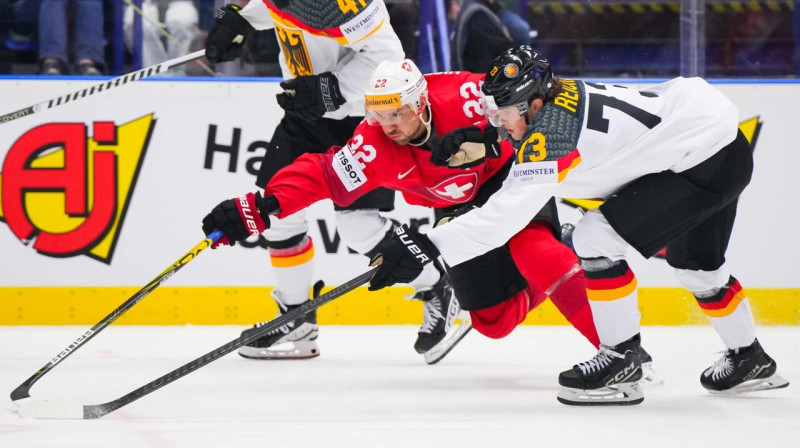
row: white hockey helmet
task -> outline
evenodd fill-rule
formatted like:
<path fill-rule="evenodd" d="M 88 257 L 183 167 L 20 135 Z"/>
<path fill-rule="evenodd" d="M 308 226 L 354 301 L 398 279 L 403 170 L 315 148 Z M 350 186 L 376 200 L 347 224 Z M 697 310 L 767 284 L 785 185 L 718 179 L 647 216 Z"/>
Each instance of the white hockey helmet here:
<path fill-rule="evenodd" d="M 385 61 L 379 64 L 369 80 L 365 95 L 365 103 L 367 123 L 374 126 L 396 124 L 413 117 L 421 115 L 423 107 L 427 102 L 428 95 L 427 82 L 418 68 L 413 61 L 407 59 L 402 61 Z M 403 113 L 403 106 L 409 106 L 413 114 Z M 425 102 L 421 101 L 424 96 Z"/>

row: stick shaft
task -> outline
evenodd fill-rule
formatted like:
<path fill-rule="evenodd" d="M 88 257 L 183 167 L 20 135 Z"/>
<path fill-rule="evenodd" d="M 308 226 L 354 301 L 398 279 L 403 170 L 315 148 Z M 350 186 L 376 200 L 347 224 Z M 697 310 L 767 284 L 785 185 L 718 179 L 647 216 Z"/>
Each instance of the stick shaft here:
<path fill-rule="evenodd" d="M 0 124 L 2 124 L 27 116 L 60 106 L 90 96 L 101 93 L 120 86 L 165 72 L 169 69 L 202 57 L 206 54 L 204 49 L 199 51 L 132 72 L 86 88 L 42 102 L 35 104 L 13 112 L 0 116 Z"/>
<path fill-rule="evenodd" d="M 206 238 L 196 245 L 179 259 L 112 312 L 78 338 L 43 367 L 36 372 L 27 380 L 11 392 L 12 401 L 30 397 L 29 392 L 34 383 L 51 370 L 60 362 L 64 360 L 130 309 L 176 272 L 195 258 L 204 250 L 222 237 L 222 231 L 215 231 Z"/>
<path fill-rule="evenodd" d="M 219 347 L 199 357 L 139 388 L 119 398 L 104 404 L 84 406 L 84 419 L 95 419 L 105 415 L 153 392 L 243 346 L 280 327 L 320 307 L 366 283 L 371 279 L 378 268 L 374 268 L 354 278 L 323 295 L 302 305 L 259 327 L 257 331 L 246 337 L 242 336 Z"/>

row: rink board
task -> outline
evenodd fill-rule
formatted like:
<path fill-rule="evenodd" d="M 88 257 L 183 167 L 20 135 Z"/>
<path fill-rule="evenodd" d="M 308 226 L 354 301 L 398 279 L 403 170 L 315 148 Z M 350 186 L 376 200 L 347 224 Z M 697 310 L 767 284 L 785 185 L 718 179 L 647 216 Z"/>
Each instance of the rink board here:
<path fill-rule="evenodd" d="M 0 195 L 0 325 L 93 323 L 110 312 L 202 239 L 200 220 L 219 201 L 254 190 L 255 173 L 282 112 L 275 102 L 276 82 L 229 82 L 207 81 L 142 81 L 0 125 L 0 192 L 17 191 Z M 798 275 L 796 222 L 800 222 L 800 213 L 790 192 L 800 191 L 799 153 L 794 146 L 800 139 L 794 106 L 800 98 L 800 83 L 716 83 L 740 108 L 741 129 L 755 142 L 756 168 L 752 183 L 742 196 L 728 256 L 729 265 L 750 296 L 756 318 L 762 324 L 797 324 L 800 320 L 800 279 Z M 203 253 L 118 322 L 133 324 L 243 324 L 273 315 L 267 292 L 274 282 L 263 240 L 250 244 Z M 664 260 L 646 261 L 632 253 L 630 263 L 642 288 L 640 301 L 644 323 L 672 325 L 704 322 L 692 299 L 678 284 Z M 321 322 L 348 324 L 417 323 L 421 318 L 418 303 L 408 303 L 402 297 L 407 288 L 392 288 L 375 295 L 359 290 L 321 310 Z M 334 287 L 366 270 L 365 258 L 349 252 L 338 237 L 329 200 L 308 208 L 309 233 L 315 244 L 315 277 Z M 0 80 L 4 111 L 11 111 L 94 84 L 84 81 Z M 430 210 L 407 205 L 398 194 L 397 207 L 390 217 L 428 229 L 433 216 Z M 564 320 L 548 305 L 530 315 L 528 323 L 559 324 Z M 581 216 L 573 205 L 561 203 L 562 221 L 573 222 Z M 24 245 L 19 237 L 32 234 L 37 237 Z"/>

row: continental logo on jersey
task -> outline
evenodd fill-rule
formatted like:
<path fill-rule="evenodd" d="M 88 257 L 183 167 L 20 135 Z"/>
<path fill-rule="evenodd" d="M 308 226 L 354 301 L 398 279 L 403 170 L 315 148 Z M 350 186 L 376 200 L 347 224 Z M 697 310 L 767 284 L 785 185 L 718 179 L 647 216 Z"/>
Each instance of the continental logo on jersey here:
<path fill-rule="evenodd" d="M 562 79 L 562 87 L 560 93 L 555 97 L 554 102 L 557 105 L 576 115 L 578 114 L 578 106 L 581 99 L 580 96 L 580 92 L 575 80 L 569 79 Z"/>
<path fill-rule="evenodd" d="M 288 68 L 294 77 L 309 75 L 314 73 L 306 43 L 304 39 L 303 34 L 300 30 L 289 29 L 281 26 L 275 21 L 275 28 L 277 37 L 287 64 Z"/>
<path fill-rule="evenodd" d="M 12 233 L 26 245 L 33 242 L 32 247 L 40 254 L 56 258 L 85 255 L 110 265 L 110 263 L 155 121 L 152 114 L 121 125 L 106 121 L 95 121 L 90 127 L 83 123 L 46 123 L 28 130 L 14 142 L 3 161 L 0 182 L 0 219 L 5 221 Z M 87 139 L 90 128 L 92 137 Z"/>
<path fill-rule="evenodd" d="M 400 95 L 396 93 L 394 94 L 372 95 L 365 95 L 365 105 L 368 110 L 386 110 L 397 109 L 401 107 Z"/>

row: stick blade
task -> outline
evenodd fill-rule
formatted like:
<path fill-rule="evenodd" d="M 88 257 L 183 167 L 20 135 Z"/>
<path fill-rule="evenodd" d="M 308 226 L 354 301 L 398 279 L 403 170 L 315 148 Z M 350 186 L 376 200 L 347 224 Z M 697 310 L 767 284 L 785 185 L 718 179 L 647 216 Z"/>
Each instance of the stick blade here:
<path fill-rule="evenodd" d="M 42 400 L 37 400 L 30 398 L 27 398 L 13 402 L 18 406 L 17 413 L 23 418 L 46 419 L 84 419 L 84 406 L 76 403 Z"/>

